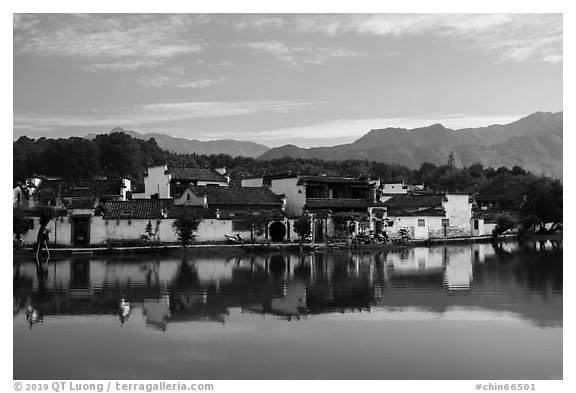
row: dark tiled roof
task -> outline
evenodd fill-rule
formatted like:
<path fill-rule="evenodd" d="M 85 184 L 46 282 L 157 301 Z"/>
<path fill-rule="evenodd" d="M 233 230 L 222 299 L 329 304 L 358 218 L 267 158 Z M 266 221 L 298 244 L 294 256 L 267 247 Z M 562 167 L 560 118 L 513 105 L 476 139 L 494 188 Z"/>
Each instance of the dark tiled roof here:
<path fill-rule="evenodd" d="M 271 185 L 272 180 L 286 179 L 290 178 L 294 178 L 298 176 L 297 174 L 289 171 L 288 172 L 271 174 L 265 175 L 263 177 L 263 184 L 266 185 Z"/>
<path fill-rule="evenodd" d="M 36 191 L 37 197 L 85 197 L 108 196 L 116 196 L 121 195 L 122 189 L 122 179 L 99 180 L 42 180 Z"/>
<path fill-rule="evenodd" d="M 155 200 L 139 199 L 128 201 L 114 201 L 106 203 L 107 210 L 104 215 L 104 219 L 151 219 L 174 218 L 180 213 L 188 211 L 194 211 L 198 213 L 204 218 L 215 218 L 215 215 L 201 206 L 175 206 L 172 199 L 159 199 Z"/>
<path fill-rule="evenodd" d="M 275 194 L 267 187 L 236 187 L 200 186 L 190 185 L 189 187 L 196 195 L 206 195 L 208 200 L 208 205 L 277 205 L 281 206 L 283 202 L 281 197 Z"/>
<path fill-rule="evenodd" d="M 94 208 L 94 201 L 90 198 L 76 198 L 72 200 L 70 204 L 69 204 L 65 206 L 69 209 L 89 209 Z"/>
<path fill-rule="evenodd" d="M 358 179 L 352 178 L 341 177 L 331 176 L 301 176 L 299 179 L 298 184 L 315 183 L 333 183 L 340 184 L 344 183 L 349 184 L 361 185 L 370 186 L 367 180 Z"/>
<path fill-rule="evenodd" d="M 169 214 L 173 207 L 173 200 L 164 199 L 154 200 L 137 200 L 125 201 L 114 201 L 106 203 L 107 210 L 104 215 L 104 219 L 159 219 L 164 217 L 164 213 Z"/>
<path fill-rule="evenodd" d="M 41 209 L 39 208 L 14 208 L 13 211 L 13 215 L 21 214 L 22 215 L 28 217 L 39 217 Z M 51 208 L 46 208 L 52 210 L 53 213 L 59 217 L 64 217 L 68 215 L 68 211 L 67 209 L 59 208 L 55 208 L 49 207 Z"/>
<path fill-rule="evenodd" d="M 337 198 L 331 199 L 311 198 L 307 198 L 306 203 L 306 208 L 313 209 L 317 209 L 324 208 L 322 209 L 341 208 L 367 208 L 372 205 L 369 200 L 357 199 L 341 199 Z"/>
<path fill-rule="evenodd" d="M 444 196 L 440 194 L 434 195 L 415 195 L 411 196 L 403 195 L 396 196 L 384 202 L 383 204 L 388 207 L 400 208 L 407 207 L 424 208 L 437 207 L 441 207 L 443 202 Z"/>
<path fill-rule="evenodd" d="M 188 212 L 194 212 L 199 215 L 203 218 L 207 219 L 208 218 L 216 218 L 216 214 L 213 212 L 207 209 L 202 206 L 194 206 L 180 205 L 178 206 L 174 205 L 170 211 L 169 217 L 174 218 L 180 214 Z"/>
<path fill-rule="evenodd" d="M 400 208 L 394 208 L 388 210 L 387 215 L 391 217 L 444 217 L 446 214 L 445 209 L 441 208 L 431 208 L 423 209 L 416 211 L 405 211 Z"/>
<path fill-rule="evenodd" d="M 212 169 L 200 168 L 188 168 L 172 167 L 167 170 L 172 176 L 172 180 L 200 181 L 206 181 L 225 182 L 228 180 L 224 176 Z"/>

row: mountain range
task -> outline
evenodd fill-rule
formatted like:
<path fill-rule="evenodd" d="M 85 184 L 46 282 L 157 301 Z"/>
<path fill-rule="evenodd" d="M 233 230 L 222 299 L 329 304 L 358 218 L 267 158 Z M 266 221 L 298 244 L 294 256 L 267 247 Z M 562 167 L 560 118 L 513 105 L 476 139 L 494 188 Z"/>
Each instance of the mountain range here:
<path fill-rule="evenodd" d="M 303 148 L 293 145 L 286 145 L 270 149 L 266 146 L 252 142 L 231 140 L 200 141 L 174 137 L 159 133 L 142 134 L 117 128 L 110 132 L 123 132 L 140 139 L 154 138 L 160 147 L 174 153 L 218 154 L 222 153 L 232 156 L 256 157 L 265 160 L 281 158 L 286 156 L 294 158 L 333 160 L 358 159 L 401 165 L 416 169 L 425 161 L 438 165 L 445 164 L 452 150 L 457 166 L 468 166 L 478 163 L 495 168 L 504 166 L 510 168 L 517 165 L 536 174 L 542 174 L 562 179 L 563 141 L 563 112 L 537 112 L 511 123 L 502 125 L 498 124 L 485 127 L 454 130 L 438 124 L 413 129 L 395 128 L 373 129 L 352 143 L 328 147 Z M 85 137 L 92 140 L 97 135 L 89 134 Z"/>
<path fill-rule="evenodd" d="M 155 133 L 141 134 L 137 132 L 124 129 L 117 127 L 109 133 L 122 132 L 138 139 L 147 140 L 151 138 L 155 139 L 159 147 L 174 153 L 183 154 L 191 154 L 193 153 L 201 155 L 224 154 L 232 156 L 258 157 L 271 148 L 257 143 L 247 141 L 225 140 L 201 141 L 175 137 L 159 133 Z M 98 135 L 94 134 L 89 134 L 84 137 L 87 139 L 93 139 Z"/>
<path fill-rule="evenodd" d="M 563 112 L 538 112 L 508 124 L 456 130 L 446 128 L 440 124 L 411 129 L 397 128 L 374 129 L 352 143 L 330 147 L 302 148 L 292 145 L 287 145 L 270 149 L 258 158 L 268 160 L 287 156 L 295 158 L 313 158 L 328 160 L 360 159 L 401 165 L 416 169 L 425 161 L 438 165 L 446 164 L 450 151 L 453 151 L 457 166 L 468 166 L 477 163 L 496 168 L 503 166 L 511 168 L 516 164 L 536 174 L 543 174 L 557 178 L 562 178 L 563 137 Z"/>

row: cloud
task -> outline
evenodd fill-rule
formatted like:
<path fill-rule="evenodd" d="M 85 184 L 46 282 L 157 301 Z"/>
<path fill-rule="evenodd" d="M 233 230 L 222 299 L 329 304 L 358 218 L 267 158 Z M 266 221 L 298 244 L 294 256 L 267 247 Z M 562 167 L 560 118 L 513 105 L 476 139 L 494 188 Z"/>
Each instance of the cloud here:
<path fill-rule="evenodd" d="M 287 33 L 282 37 L 285 41 L 306 34 L 309 39 L 314 33 L 333 37 L 344 34 L 368 35 L 386 37 L 433 36 L 470 49 L 491 51 L 499 55 L 501 61 L 536 61 L 554 63 L 562 61 L 563 14 L 322 14 L 224 15 L 174 14 L 14 14 L 14 54 L 41 57 L 62 57 L 81 61 L 81 68 L 93 71 L 130 71 L 135 69 L 157 67 L 178 56 L 205 53 L 209 47 L 205 41 L 214 32 L 205 26 L 221 29 L 230 26 L 237 35 L 246 34 Z M 237 45 L 272 54 L 277 59 L 293 66 L 304 64 L 323 64 L 330 59 L 362 56 L 366 53 L 338 47 L 315 47 L 309 43 L 298 45 L 289 45 L 281 41 L 268 40 Z"/>
<path fill-rule="evenodd" d="M 189 79 L 178 76 L 170 76 L 166 74 L 157 74 L 159 75 L 147 76 L 142 76 L 137 79 L 138 83 L 144 86 L 151 87 L 167 87 L 190 88 L 194 89 L 211 87 L 212 86 L 224 84 L 228 82 L 228 79 L 224 77 L 208 79 Z"/>
<path fill-rule="evenodd" d="M 328 59 L 365 56 L 367 52 L 354 51 L 339 47 L 316 47 L 308 43 L 302 45 L 292 46 L 288 45 L 284 42 L 280 41 L 264 41 L 262 42 L 252 42 L 238 45 L 236 46 L 247 47 L 262 52 L 270 54 L 278 60 L 285 62 L 293 66 L 297 66 L 303 64 L 310 64 L 323 65 Z"/>
<path fill-rule="evenodd" d="M 119 108 L 115 107 L 101 108 L 85 114 L 71 115 L 57 115 L 37 113 L 14 113 L 14 128 L 18 129 L 27 128 L 27 129 L 77 127 L 97 127 L 136 126 L 148 124 L 163 124 L 171 122 L 200 118 L 231 116 L 255 115 L 264 112 L 287 113 L 299 110 L 304 110 L 314 106 L 325 104 L 326 102 L 259 101 L 234 102 L 198 102 L 159 103 Z"/>
<path fill-rule="evenodd" d="M 14 14 L 14 54 L 42 57 L 62 57 L 81 61 L 84 69 L 92 71 L 125 71 L 157 66 L 166 60 L 180 55 L 203 52 L 203 45 L 198 38 L 187 34 L 185 29 L 191 24 L 186 15 L 112 15 L 92 14 L 88 15 L 58 14 Z"/>
<path fill-rule="evenodd" d="M 308 15 L 296 17 L 293 22 L 295 31 L 302 33 L 321 33 L 331 36 L 348 33 L 365 35 L 388 36 L 408 36 L 429 35 L 464 43 L 472 48 L 496 51 L 501 55 L 502 60 L 523 61 L 538 61 L 555 63 L 562 60 L 562 45 L 563 31 L 561 14 L 367 14 L 341 14 L 337 15 Z"/>
<path fill-rule="evenodd" d="M 261 31 L 267 28 L 278 28 L 283 27 L 286 23 L 286 19 L 276 16 L 264 16 L 256 15 L 254 16 L 247 16 L 243 17 L 240 21 L 235 24 L 235 27 L 240 30 L 254 29 L 255 30 Z"/>
<path fill-rule="evenodd" d="M 86 64 L 80 68 L 91 72 L 108 71 L 114 71 L 118 72 L 127 71 L 132 71 L 144 68 L 154 68 L 161 64 L 161 62 L 156 60 L 143 60 L 134 59 L 130 60 L 126 60 L 112 61 L 100 63 L 94 63 Z"/>

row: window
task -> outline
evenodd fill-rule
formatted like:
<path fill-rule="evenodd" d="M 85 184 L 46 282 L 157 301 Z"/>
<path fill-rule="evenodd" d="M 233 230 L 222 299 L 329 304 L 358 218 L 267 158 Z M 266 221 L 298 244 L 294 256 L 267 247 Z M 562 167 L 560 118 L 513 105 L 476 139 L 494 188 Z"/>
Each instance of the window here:
<path fill-rule="evenodd" d="M 444 227 L 448 227 L 449 225 L 449 219 L 442 219 L 442 226 Z"/>
<path fill-rule="evenodd" d="M 474 221 L 474 229 L 477 230 L 479 229 L 479 221 L 480 220 L 476 219 Z"/>
<path fill-rule="evenodd" d="M 191 197 L 189 193 L 187 195 L 187 200 L 190 201 Z"/>
<path fill-rule="evenodd" d="M 425 219 L 418 219 L 418 227 L 425 227 Z"/>

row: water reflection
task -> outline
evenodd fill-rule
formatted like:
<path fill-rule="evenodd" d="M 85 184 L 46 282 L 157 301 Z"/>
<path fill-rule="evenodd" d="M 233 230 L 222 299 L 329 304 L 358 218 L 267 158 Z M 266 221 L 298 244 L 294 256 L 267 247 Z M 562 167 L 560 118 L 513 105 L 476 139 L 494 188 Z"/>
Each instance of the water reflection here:
<path fill-rule="evenodd" d="M 317 314 L 331 313 L 362 312 L 379 309 L 400 311 L 413 308 L 440 314 L 456 307 L 511 313 L 538 326 L 562 326 L 562 244 L 547 242 L 511 243 L 409 248 L 389 253 L 362 253 L 340 252 L 331 253 L 242 255 L 229 258 L 215 257 L 124 257 L 120 258 L 78 257 L 51 260 L 48 264 L 29 261 L 17 261 L 14 266 L 14 316 L 25 314 L 30 326 L 54 316 L 73 315 L 116 315 L 121 324 L 132 323 L 130 316 L 134 310 L 141 310 L 146 326 L 156 331 L 165 331 L 172 322 L 196 321 L 225 323 L 232 308 L 240 308 L 243 312 L 266 314 L 286 320 L 296 320 Z"/>

